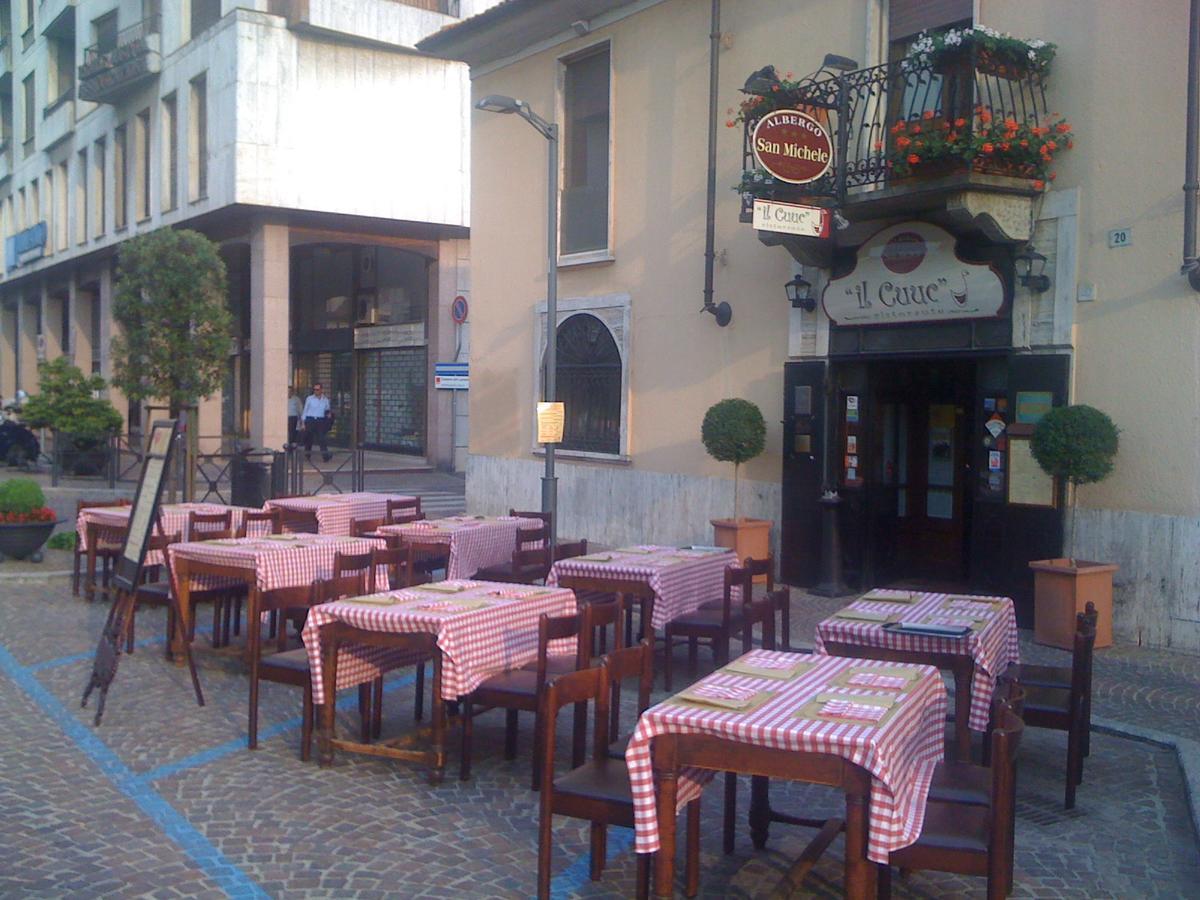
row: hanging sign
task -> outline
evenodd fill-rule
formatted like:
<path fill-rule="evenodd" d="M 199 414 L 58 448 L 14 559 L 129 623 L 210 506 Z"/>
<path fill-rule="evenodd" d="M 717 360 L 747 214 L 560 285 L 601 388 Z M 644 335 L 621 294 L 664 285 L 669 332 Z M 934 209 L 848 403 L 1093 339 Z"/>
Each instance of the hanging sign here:
<path fill-rule="evenodd" d="M 879 325 L 997 317 L 1004 311 L 1006 304 L 1005 286 L 1000 274 L 988 264 L 967 262 L 956 257 L 954 236 L 939 227 L 923 222 L 905 222 L 881 230 L 858 250 L 856 266 L 847 274 L 828 283 L 822 295 L 822 305 L 832 321 L 840 325 Z"/>
<path fill-rule="evenodd" d="M 828 237 L 830 232 L 829 211 L 824 208 L 756 199 L 753 205 L 753 227 L 759 230 L 823 238 Z"/>
<path fill-rule="evenodd" d="M 435 363 L 435 370 L 434 383 L 435 389 L 458 390 L 469 390 L 469 362 L 446 362 L 444 363 Z"/>
<path fill-rule="evenodd" d="M 783 109 L 769 112 L 758 121 L 752 134 L 751 144 L 758 164 L 778 180 L 792 184 L 805 184 L 818 180 L 828 172 L 833 162 L 833 144 L 827 128 L 811 116 L 800 111 Z"/>

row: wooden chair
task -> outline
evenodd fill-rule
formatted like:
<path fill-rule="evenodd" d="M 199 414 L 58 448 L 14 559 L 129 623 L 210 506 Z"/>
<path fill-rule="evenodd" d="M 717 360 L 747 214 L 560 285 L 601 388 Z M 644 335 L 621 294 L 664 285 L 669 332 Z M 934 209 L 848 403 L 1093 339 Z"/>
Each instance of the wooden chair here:
<path fill-rule="evenodd" d="M 416 497 L 411 500 L 400 500 L 390 499 L 386 501 L 385 524 L 401 524 L 424 519 L 425 515 L 421 509 L 421 497 Z"/>
<path fill-rule="evenodd" d="M 551 565 L 548 528 L 543 524 L 535 528 L 521 528 L 516 531 L 515 547 L 510 560 L 505 563 L 482 568 L 474 576 L 481 580 L 524 584 L 543 583 L 549 573 Z M 530 544 L 538 545 L 531 548 Z"/>
<path fill-rule="evenodd" d="M 376 531 L 381 527 L 386 524 L 386 519 L 382 518 L 370 518 L 366 519 L 352 519 L 350 534 L 356 537 L 373 536 Z"/>
<path fill-rule="evenodd" d="M 553 815 L 561 815 L 591 821 L 590 856 L 590 878 L 600 879 L 606 860 L 606 831 L 608 826 L 634 827 L 633 804 L 628 772 L 625 761 L 609 757 L 610 667 L 640 666 L 648 648 L 643 644 L 610 654 L 598 667 L 584 669 L 561 676 L 548 686 L 542 699 L 540 717 L 545 723 L 545 738 L 540 749 L 542 755 L 538 855 L 538 898 L 548 898 L 550 894 Z M 565 706 L 595 701 L 592 759 L 556 778 L 554 772 L 557 717 Z M 688 805 L 688 865 L 689 887 L 698 882 L 699 802 L 697 798 Z M 650 855 L 639 854 L 637 858 L 637 897 L 647 897 L 649 888 Z"/>
<path fill-rule="evenodd" d="M 281 528 L 284 533 L 319 533 L 319 526 L 315 511 L 309 510 L 298 510 L 285 507 L 279 507 Z"/>
<path fill-rule="evenodd" d="M 630 652 L 624 652 L 624 648 L 618 648 L 604 657 L 608 662 L 610 693 L 609 743 L 607 751 L 610 758 L 624 759 L 627 746 L 632 733 L 622 734 L 620 724 L 620 713 L 623 682 L 637 678 L 637 702 L 635 720 L 649 707 L 653 683 L 653 644 L 647 638 L 630 650 L 639 650 L 641 655 Z"/>
<path fill-rule="evenodd" d="M 282 532 L 281 512 L 276 508 L 267 509 L 246 511 L 242 516 L 242 520 L 236 531 L 236 537 L 241 538 L 272 534 L 278 534 Z"/>
<path fill-rule="evenodd" d="M 588 551 L 588 543 L 586 538 L 569 541 L 561 541 L 556 544 L 554 555 L 554 560 L 557 561 L 574 557 L 587 555 Z"/>
<path fill-rule="evenodd" d="M 95 556 L 101 564 L 102 587 L 108 587 L 112 569 L 123 548 L 124 538 L 122 533 L 118 541 L 114 533 L 108 533 L 112 529 L 99 529 L 97 534 Z M 78 534 L 73 552 L 72 589 L 73 596 L 79 596 L 81 584 L 81 569 L 83 560 L 87 555 L 87 551 L 83 549 L 83 536 Z M 132 505 L 128 499 L 94 501 L 80 500 L 76 503 L 76 523 L 82 509 Z"/>
<path fill-rule="evenodd" d="M 154 580 L 144 579 L 134 591 L 134 601 L 129 608 L 129 615 L 126 625 L 126 654 L 134 653 L 136 612 L 139 606 L 161 606 L 167 609 L 165 657 L 171 658 L 171 642 L 177 628 L 173 605 L 170 601 L 171 591 L 170 577 Z M 180 542 L 181 534 L 177 532 L 171 535 L 152 534 L 148 536 L 146 548 L 148 554 L 157 551 L 164 553 L 169 545 Z"/>
<path fill-rule="evenodd" d="M 991 799 L 988 807 L 927 800 L 922 831 L 915 843 L 889 854 L 889 865 L 880 867 L 878 888 L 879 898 L 890 898 L 891 865 L 906 870 L 924 869 L 987 877 L 988 900 L 1001 900 L 1008 895 L 1012 881 L 1016 775 L 1016 754 L 1024 729 L 1024 722 L 1005 704 L 1001 707 L 999 726 L 992 733 Z"/>
<path fill-rule="evenodd" d="M 782 595 L 776 594 L 776 610 L 781 616 L 781 626 L 776 632 L 779 649 L 791 651 L 790 638 L 790 594 Z M 765 590 L 770 595 L 775 589 L 773 557 L 768 556 L 762 559 L 746 558 L 743 562 L 743 567 L 750 570 L 753 578 L 765 578 Z M 700 609 L 722 609 L 723 598 L 717 598 L 701 604 Z M 689 654 L 695 656 L 695 640 L 689 642 Z M 741 599 L 743 604 L 749 602 L 752 594 L 744 594 Z"/>
<path fill-rule="evenodd" d="M 542 764 L 541 748 L 545 739 L 544 725 L 539 712 L 548 680 L 548 646 L 551 641 L 575 637 L 582 648 L 584 619 L 580 612 L 569 616 L 553 617 L 543 613 L 539 618 L 537 660 L 533 669 L 515 669 L 496 674 L 484 680 L 465 700 L 462 728 L 461 780 L 470 779 L 474 717 L 492 709 L 503 708 L 506 712 L 504 758 L 515 759 L 519 711 L 535 713 L 535 727 L 531 788 L 537 790 L 541 779 L 540 768 Z"/>
<path fill-rule="evenodd" d="M 194 607 L 200 603 L 211 602 L 213 607 L 213 622 L 211 644 L 214 648 L 228 646 L 231 632 L 235 635 L 239 635 L 243 601 L 248 591 L 243 583 L 218 589 L 190 592 L 190 601 L 193 607 L 191 622 L 195 622 Z M 192 510 L 188 514 L 186 540 L 193 542 L 230 539 L 234 537 L 231 509 L 215 513 L 203 513 Z"/>
<path fill-rule="evenodd" d="M 552 519 L 552 514 L 547 511 L 523 511 L 510 508 L 508 515 L 511 517 L 515 517 L 533 519 L 540 519 L 549 530 Z"/>
<path fill-rule="evenodd" d="M 1085 749 L 1090 722 L 1090 698 L 1096 625 L 1095 606 L 1089 601 L 1084 612 L 1077 615 L 1072 657 L 1071 682 L 1068 688 L 1021 684 L 1025 691 L 1024 717 L 1026 725 L 1068 732 L 1067 751 L 1067 765 L 1064 809 L 1074 809 L 1077 786 L 1082 783 Z"/>
<path fill-rule="evenodd" d="M 407 555 L 405 549 L 394 547 L 382 548 L 376 547 L 371 550 L 371 563 L 368 575 L 367 594 L 401 589 L 409 584 L 407 569 Z M 416 675 L 414 709 L 414 718 L 418 721 L 422 721 L 424 708 L 425 661 L 416 664 Z M 382 696 L 380 692 L 373 700 L 372 709 L 374 715 L 372 729 L 373 735 L 378 738 L 381 733 Z M 378 570 L 385 567 L 388 573 L 386 584 L 379 583 Z"/>
<path fill-rule="evenodd" d="M 734 629 L 741 631 L 743 599 L 734 599 L 734 591 L 739 590 L 741 598 L 750 598 L 752 588 L 752 569 L 748 567 L 730 566 L 725 571 L 723 596 L 720 608 L 698 608 L 667 622 L 665 630 L 665 659 L 664 670 L 665 688 L 669 693 L 672 689 L 673 651 L 677 638 L 686 638 L 689 650 L 689 667 L 693 677 L 696 669 L 697 643 L 699 639 L 707 639 L 712 645 L 716 665 L 720 666 L 728 661 L 730 639 Z"/>
<path fill-rule="evenodd" d="M 984 736 L 984 760 L 982 765 L 963 760 L 945 759 L 937 764 L 932 777 L 928 798 L 932 801 L 991 807 L 991 783 L 990 754 L 991 735 L 1000 722 L 1003 707 L 1009 708 L 1019 716 L 1023 714 L 1025 691 L 1015 682 L 998 679 L 991 703 L 988 726 Z"/>
<path fill-rule="evenodd" d="M 450 550 L 448 544 L 429 540 L 423 540 L 418 536 L 404 536 L 401 546 L 405 553 L 405 564 L 410 586 L 433 581 L 433 572 L 440 570 L 448 570 Z"/>

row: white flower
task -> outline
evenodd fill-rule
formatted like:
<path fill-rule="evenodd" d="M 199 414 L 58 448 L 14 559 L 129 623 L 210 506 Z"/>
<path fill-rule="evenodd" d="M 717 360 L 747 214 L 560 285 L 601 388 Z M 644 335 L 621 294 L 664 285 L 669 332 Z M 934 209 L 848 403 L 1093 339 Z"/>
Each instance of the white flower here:
<path fill-rule="evenodd" d="M 1032 48 L 1028 52 L 1028 56 L 1031 61 L 1036 61 L 1037 57 L 1036 53 Z"/>

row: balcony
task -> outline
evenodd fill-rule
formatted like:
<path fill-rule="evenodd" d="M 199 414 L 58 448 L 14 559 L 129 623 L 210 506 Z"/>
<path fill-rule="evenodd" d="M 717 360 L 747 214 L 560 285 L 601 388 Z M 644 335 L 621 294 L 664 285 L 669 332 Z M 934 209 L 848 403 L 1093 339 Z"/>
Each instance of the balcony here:
<path fill-rule="evenodd" d="M 81 100 L 103 103 L 116 103 L 146 82 L 158 77 L 161 67 L 161 25 L 159 16 L 153 16 L 119 32 L 114 46 L 106 48 L 99 44 L 85 48 L 84 61 L 78 71 L 79 88 L 78 95 Z"/>
<path fill-rule="evenodd" d="M 75 110 L 74 91 L 73 87 L 44 108 L 42 125 L 37 133 L 42 150 L 50 150 L 73 133 L 75 124 Z"/>
<path fill-rule="evenodd" d="M 993 241 L 1015 243 L 1029 240 L 1033 205 L 1044 189 L 1048 159 L 1036 151 L 1059 134 L 1047 113 L 1043 70 L 988 58 L 971 46 L 955 58 L 911 57 L 888 64 L 791 82 L 773 80 L 773 72 L 756 73 L 748 84 L 750 99 L 743 104 L 744 130 L 741 222 L 752 222 L 755 198 L 825 207 L 839 212 L 839 228 L 830 239 L 758 231 L 763 243 L 784 245 L 804 265 L 829 266 L 836 246 L 858 245 L 886 218 L 921 215 L 957 233 L 982 233 Z M 769 175 L 751 144 L 756 126 L 771 110 L 798 109 L 825 127 L 832 147 L 832 164 L 822 177 L 804 184 L 790 184 Z M 1069 134 L 1059 142 L 1069 147 Z"/>

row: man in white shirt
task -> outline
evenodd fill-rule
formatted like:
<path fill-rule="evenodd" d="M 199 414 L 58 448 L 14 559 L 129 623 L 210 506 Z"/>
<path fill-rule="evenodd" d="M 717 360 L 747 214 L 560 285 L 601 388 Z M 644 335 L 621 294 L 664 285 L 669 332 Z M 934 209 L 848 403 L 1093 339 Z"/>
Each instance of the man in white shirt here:
<path fill-rule="evenodd" d="M 303 403 L 295 391 L 294 386 L 289 385 L 288 390 L 287 423 L 287 445 L 284 449 L 290 449 L 299 443 L 298 433 L 303 407 Z"/>
<path fill-rule="evenodd" d="M 306 457 L 310 458 L 314 436 L 318 441 L 325 461 L 330 461 L 333 455 L 328 451 L 327 434 L 332 422 L 332 412 L 329 399 L 323 394 L 323 387 L 321 383 L 314 383 L 311 394 L 305 400 L 302 413 Z"/>

